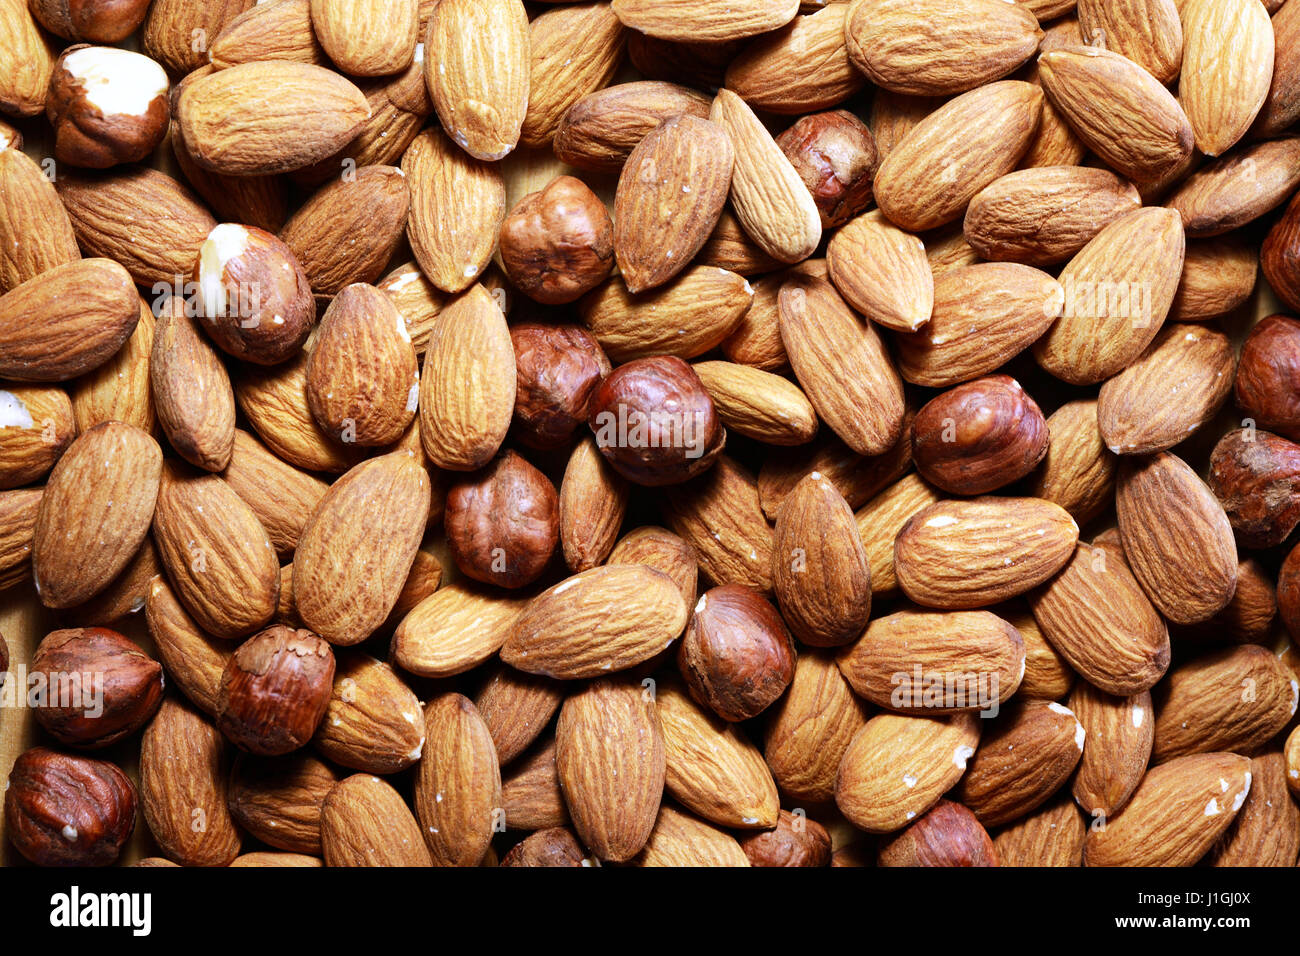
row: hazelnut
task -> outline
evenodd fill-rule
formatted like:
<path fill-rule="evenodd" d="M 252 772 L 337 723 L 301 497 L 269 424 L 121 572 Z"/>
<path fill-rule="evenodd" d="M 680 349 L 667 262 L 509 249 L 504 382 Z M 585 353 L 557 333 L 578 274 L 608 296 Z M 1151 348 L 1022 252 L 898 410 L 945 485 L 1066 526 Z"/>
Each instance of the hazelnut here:
<path fill-rule="evenodd" d="M 36 721 L 57 740 L 71 746 L 98 748 L 114 743 L 144 726 L 159 708 L 163 695 L 163 673 L 161 665 L 120 633 L 100 626 L 52 631 L 41 641 L 32 659 L 32 674 L 43 674 L 45 690 L 42 705 L 35 708 Z"/>
<path fill-rule="evenodd" d="M 794 678 L 796 653 L 791 636 L 776 609 L 755 590 L 739 585 L 724 585 L 706 592 L 697 603 L 678 650 L 678 665 L 694 699 L 728 721 L 746 720 L 758 714 L 779 697 Z"/>
<path fill-rule="evenodd" d="M 43 27 L 60 37 L 76 42 L 115 44 L 125 39 L 137 30 L 148 12 L 150 0 L 29 0 L 28 6 L 33 16 Z"/>
<path fill-rule="evenodd" d="M 1278 614 L 1285 629 L 1294 643 L 1300 643 L 1300 544 L 1296 544 L 1284 560 L 1279 571 L 1275 593 Z"/>
<path fill-rule="evenodd" d="M 1300 310 L 1300 195 L 1294 196 L 1283 214 L 1271 229 L 1259 248 L 1259 266 L 1270 286 L 1284 303 L 1293 310 Z"/>
<path fill-rule="evenodd" d="M 990 867 L 998 865 L 998 857 L 992 840 L 983 826 L 971 811 L 961 804 L 941 799 L 931 810 L 897 833 L 889 836 L 879 845 L 877 864 L 882 867 Z"/>
<path fill-rule="evenodd" d="M 25 751 L 13 764 L 5 794 L 5 822 L 10 841 L 27 860 L 41 866 L 107 866 L 115 861 L 134 828 L 137 802 L 136 790 L 125 774 L 110 762 L 71 755 L 40 747 Z"/>
<path fill-rule="evenodd" d="M 520 588 L 536 580 L 548 565 L 558 541 L 559 509 L 557 491 L 546 476 L 517 453 L 508 450 L 481 472 L 451 487 L 447 495 L 444 519 L 449 550 L 460 571 L 475 580 L 508 588 Z"/>
<path fill-rule="evenodd" d="M 308 277 L 289 247 L 274 235 L 254 227 L 225 223 L 215 227 L 200 248 L 191 278 L 197 289 L 195 311 L 207 333 L 220 348 L 234 357 L 262 365 L 274 365 L 297 355 L 315 324 L 316 308 Z"/>
<path fill-rule="evenodd" d="M 588 420 L 602 454 L 620 474 L 639 485 L 656 486 L 682 483 L 708 470 L 725 447 L 725 434 L 710 396 L 695 371 L 682 359 L 668 355 L 634 360 L 618 368 L 605 378 L 595 395 Z"/>
<path fill-rule="evenodd" d="M 752 867 L 823 867 L 831 864 L 831 839 L 824 827 L 802 815 L 781 809 L 776 829 L 756 832 L 738 838 L 742 848 Z"/>
<path fill-rule="evenodd" d="M 512 848 L 502 859 L 500 865 L 504 867 L 579 867 L 591 865 L 589 854 L 582 847 L 567 827 L 551 827 L 534 832 Z"/>
<path fill-rule="evenodd" d="M 1274 315 L 1264 319 L 1253 327 L 1242 345 L 1235 380 L 1235 399 L 1239 407 L 1254 419 L 1255 424 L 1293 440 L 1300 440 L 1300 321 L 1281 315 Z"/>
<path fill-rule="evenodd" d="M 0 634 L 0 684 L 2 686 L 6 677 L 10 658 L 8 646 L 2 634 Z"/>
<path fill-rule="evenodd" d="M 217 705 L 217 724 L 224 735 L 242 749 L 259 755 L 272 756 L 288 753 L 309 742 L 326 711 L 332 693 L 335 663 L 330 645 L 312 631 L 276 625 L 255 634 L 235 651 L 223 672 Z"/>
<path fill-rule="evenodd" d="M 153 152 L 166 134 L 170 121 L 167 74 L 157 62 L 140 54 L 116 48 L 80 45 L 68 49 L 60 57 L 51 76 L 45 110 L 54 131 L 54 155 L 57 162 L 98 169 L 144 160 Z"/>
<path fill-rule="evenodd" d="M 1300 520 L 1300 446 L 1272 433 L 1255 429 L 1241 428 L 1228 432 L 1216 445 L 1211 455 L 1209 486 L 1221 503 L 1241 543 L 1250 548 L 1269 548 L 1277 545 L 1287 538 Z"/>
<path fill-rule="evenodd" d="M 810 191 L 818 208 L 823 229 L 833 228 L 844 224 L 868 207 L 873 199 L 872 185 L 878 162 L 877 148 L 868 126 L 847 110 L 835 110 L 805 116 L 778 136 L 776 142 Z"/>
<path fill-rule="evenodd" d="M 952 388 L 929 401 L 915 416 L 912 438 L 913 458 L 920 475 L 943 490 L 956 494 L 976 495 L 994 491 L 1030 473 L 1048 452 L 1049 432 L 1040 408 L 1015 380 L 1005 375 L 992 375 Z"/>
<path fill-rule="evenodd" d="M 596 389 L 612 368 L 602 348 L 586 330 L 576 325 L 549 325 L 525 323 L 511 327 L 511 336 L 516 358 L 517 386 L 514 424 L 518 440 L 532 449 L 547 450 L 566 446 L 579 426 L 586 422 Z"/>
<path fill-rule="evenodd" d="M 560 175 L 542 190 L 527 195 L 516 204 L 503 223 L 500 238 L 500 253 L 508 277 L 521 292 L 540 303 L 553 305 L 571 303 L 608 277 L 614 264 L 613 229 L 607 209 L 591 189 L 578 179 Z"/>

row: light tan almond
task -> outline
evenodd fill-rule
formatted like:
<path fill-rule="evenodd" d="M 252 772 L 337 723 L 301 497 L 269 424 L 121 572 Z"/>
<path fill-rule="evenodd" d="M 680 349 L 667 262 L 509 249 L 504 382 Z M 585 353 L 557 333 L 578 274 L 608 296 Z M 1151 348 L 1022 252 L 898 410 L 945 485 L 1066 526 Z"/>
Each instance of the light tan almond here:
<path fill-rule="evenodd" d="M 223 673 L 237 645 L 232 642 L 216 638 L 202 631 L 179 601 L 163 575 L 158 575 L 151 582 L 145 605 L 147 625 L 167 675 L 194 705 L 212 717 L 216 716 Z"/>
<path fill-rule="evenodd" d="M 805 444 L 815 437 L 818 427 L 817 415 L 808 399 L 797 386 L 780 376 L 744 365 L 720 361 L 697 362 L 693 367 L 713 401 L 720 419 L 727 428 L 769 445 L 784 446 Z"/>
<path fill-rule="evenodd" d="M 415 694 L 389 666 L 365 654 L 355 654 L 339 659 L 329 704 L 312 740 L 313 745 L 323 756 L 344 767 L 369 773 L 390 774 L 404 770 L 420 759 L 426 741 L 420 704 Z"/>
<path fill-rule="evenodd" d="M 206 65 L 208 47 L 219 36 L 226 25 L 255 4 L 257 0 L 213 0 L 198 5 L 187 0 L 158 0 L 150 5 L 141 40 L 143 51 L 166 67 L 171 73 L 182 75 Z"/>
<path fill-rule="evenodd" d="M 425 710 L 425 750 L 419 766 L 415 789 L 415 810 L 435 866 L 476 866 L 487 852 L 501 813 L 501 779 L 496 753 L 486 724 L 468 697 L 449 692 L 433 699 Z"/>
<path fill-rule="evenodd" d="M 311 0 L 311 26 L 322 47 L 339 69 L 354 76 L 383 76 L 404 70 L 414 59 L 419 30 L 418 0 Z"/>
<path fill-rule="evenodd" d="M 257 60 L 283 59 L 325 65 L 329 62 L 314 32 L 311 16 L 311 0 L 276 0 L 254 5 L 226 23 L 210 44 L 209 57 L 212 66 L 219 69 Z"/>
<path fill-rule="evenodd" d="M 31 576 L 31 562 L 32 540 L 44 488 L 23 488 L 14 490 L 0 491 L 0 592 L 16 586 L 26 581 Z"/>
<path fill-rule="evenodd" d="M 1080 0 L 1077 6 L 1079 33 L 1084 42 L 1104 47 L 1126 57 L 1145 69 L 1162 83 L 1170 83 L 1177 78 L 1183 59 L 1183 32 L 1178 3 L 1173 0 Z"/>
<path fill-rule="evenodd" d="M 762 512 L 756 481 L 752 474 L 724 454 L 709 471 L 687 484 L 668 487 L 664 513 L 671 528 L 694 548 L 702 572 L 714 585 L 739 584 L 764 592 L 771 588 L 772 530 Z"/>
<path fill-rule="evenodd" d="M 320 832 L 325 865 L 332 867 L 353 866 L 425 867 L 432 865 L 432 858 L 423 838 L 422 829 L 396 789 L 376 776 L 355 774 L 340 781 L 329 791 L 321 807 Z"/>
<path fill-rule="evenodd" d="M 597 448 L 594 437 L 588 435 L 575 445 L 566 466 L 559 491 L 559 529 L 560 541 L 566 564 L 572 572 L 581 572 L 603 564 L 615 547 L 629 501 L 630 491 L 627 481 L 610 467 Z"/>
<path fill-rule="evenodd" d="M 1209 237 L 1221 235 L 1243 226 L 1282 204 L 1300 181 L 1300 138 L 1290 137 L 1246 146 L 1194 172 L 1166 199 L 1166 204 L 1180 213 L 1187 237 Z"/>
<path fill-rule="evenodd" d="M 1031 477 L 1028 491 L 1032 496 L 1052 501 L 1068 511 L 1080 526 L 1084 526 L 1112 502 L 1118 462 L 1115 455 L 1106 448 L 1098 426 L 1097 410 L 1098 402 L 1094 399 L 1079 399 L 1060 406 L 1047 420 L 1050 438 L 1046 457 Z"/>
<path fill-rule="evenodd" d="M 36 162 L 19 149 L 0 149 L 0 295 L 45 271 L 80 258 L 71 223 L 50 180 Z"/>
<path fill-rule="evenodd" d="M 845 23 L 848 6 L 830 4 L 809 15 L 797 17 L 783 28 L 750 44 L 727 68 L 725 85 L 755 109 L 777 113 L 798 115 L 832 108 L 852 96 L 866 84 L 863 77 L 850 59 L 845 39 Z"/>
<path fill-rule="evenodd" d="M 489 592 L 459 584 L 451 584 L 426 597 L 405 616 L 395 631 L 392 644 L 392 660 L 406 671 L 422 677 L 445 677 L 468 671 L 489 659 L 505 642 L 515 621 L 527 603 L 525 598 Z"/>
<path fill-rule="evenodd" d="M 304 526 L 328 487 L 326 483 L 284 461 L 270 451 L 254 435 L 236 428 L 230 462 L 223 474 L 226 481 L 257 515 L 277 552 L 282 557 L 293 554 Z"/>
<path fill-rule="evenodd" d="M 1208 858 L 1212 866 L 1292 867 L 1300 846 L 1300 811 L 1288 795 L 1285 757 L 1279 752 L 1257 755 L 1251 761 L 1251 789 L 1246 801 L 1236 819 L 1212 850 Z"/>
<path fill-rule="evenodd" d="M 621 64 L 625 46 L 625 28 L 608 4 L 602 1 L 550 8 L 534 18 L 529 26 L 530 74 L 527 108 L 519 140 L 529 147 L 549 146 L 569 109 L 583 98 L 605 88 Z"/>
<path fill-rule="evenodd" d="M 1260 3 L 1243 0 L 1186 0 L 1181 10 L 1184 44 L 1178 96 L 1195 133 L 1197 149 L 1209 156 L 1221 156 L 1246 134 L 1269 95 L 1274 65 L 1274 35 L 1269 15 Z"/>
<path fill-rule="evenodd" d="M 233 448 L 235 427 L 235 400 L 230 379 L 219 353 L 178 300 L 173 300 L 157 320 L 150 361 L 150 381 L 159 423 L 172 448 L 188 462 L 207 471 L 220 472 L 229 464 Z"/>
<path fill-rule="evenodd" d="M 614 13 L 630 28 L 651 37 L 690 43 L 713 44 L 740 39 L 774 30 L 792 21 L 800 9 L 799 0 L 613 0 Z"/>
<path fill-rule="evenodd" d="M 1227 236 L 1209 240 L 1191 240 L 1187 241 L 1181 281 L 1168 314 L 1169 321 L 1192 322 L 1218 317 L 1233 311 L 1249 299 L 1254 290 L 1259 269 L 1258 251 L 1241 237 Z"/>
<path fill-rule="evenodd" d="M 907 332 L 914 332 L 930 320 L 934 297 L 934 275 L 927 259 L 925 245 L 919 238 L 893 225 L 877 210 L 860 215 L 835 232 L 827 248 L 827 263 L 831 281 L 852 307 L 879 325 Z"/>
<path fill-rule="evenodd" d="M 661 806 L 654 827 L 644 848 L 635 861 L 640 867 L 745 867 L 751 865 L 741 846 L 734 837 L 722 830 L 666 804 Z"/>
<path fill-rule="evenodd" d="M 1146 691 L 1130 696 L 1111 696 L 1081 680 L 1070 697 L 1069 704 L 1085 731 L 1084 752 L 1072 785 L 1073 797 L 1093 826 L 1101 826 L 1118 812 L 1134 793 L 1146 771 L 1151 754 L 1156 723 L 1150 693 Z"/>
<path fill-rule="evenodd" d="M 83 431 L 105 421 L 120 421 L 152 433 L 156 420 L 150 380 L 150 360 L 156 324 L 155 315 L 141 299 L 138 322 L 126 344 L 105 364 L 81 377 L 72 385 L 70 396 L 78 428 Z"/>
<path fill-rule="evenodd" d="M 1084 819 L 1077 808 L 1067 799 L 1058 799 L 1021 818 L 1001 830 L 993 840 L 999 860 L 999 865 L 1005 867 L 1080 867 L 1087 829 Z"/>
<path fill-rule="evenodd" d="M 894 550 L 896 536 L 912 516 L 939 500 L 938 492 L 915 473 L 909 473 L 872 497 L 855 515 L 860 537 L 866 550 L 871 572 L 872 595 L 887 597 L 898 593 L 899 585 L 895 569 Z"/>
<path fill-rule="evenodd" d="M 707 120 L 711 101 L 702 94 L 681 85 L 660 81 L 644 80 L 613 85 L 588 94 L 570 106 L 555 130 L 553 145 L 555 155 L 563 162 L 580 169 L 603 172 L 617 172 L 640 140 L 662 121 L 682 114 Z"/>
<path fill-rule="evenodd" d="M 642 564 L 660 571 L 669 576 L 677 586 L 687 608 L 695 607 L 698 585 L 698 563 L 696 550 L 684 539 L 663 528 L 644 524 L 630 532 L 616 544 L 606 563 L 610 565 L 623 564 Z"/>

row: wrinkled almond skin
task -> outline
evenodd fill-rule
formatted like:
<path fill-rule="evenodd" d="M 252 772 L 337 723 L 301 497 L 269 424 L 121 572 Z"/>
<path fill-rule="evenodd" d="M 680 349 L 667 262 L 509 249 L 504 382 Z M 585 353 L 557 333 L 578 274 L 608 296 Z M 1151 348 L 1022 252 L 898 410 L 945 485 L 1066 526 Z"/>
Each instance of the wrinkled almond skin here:
<path fill-rule="evenodd" d="M 1129 799 L 1140 783 L 1150 760 L 1156 722 L 1150 694 L 1146 691 L 1127 697 L 1109 695 L 1081 680 L 1070 697 L 1069 706 L 1085 730 L 1084 752 L 1072 785 L 1073 799 L 1092 822 L 1103 821 L 1115 815 Z"/>
<path fill-rule="evenodd" d="M 523 673 L 505 666 L 496 666 L 473 702 L 489 729 L 500 763 L 504 766 L 519 757 L 545 729 L 565 698 L 563 685 L 549 679 Z"/>
<path fill-rule="evenodd" d="M 1087 830 L 1084 817 L 1069 799 L 1058 799 L 1003 828 L 994 839 L 994 846 L 1001 866 L 1014 867 L 1077 867 L 1081 865 L 1083 849 Z"/>
<path fill-rule="evenodd" d="M 209 716 L 215 716 L 222 678 L 226 665 L 236 648 L 232 642 L 212 636 L 201 630 L 179 601 L 163 574 L 152 578 L 145 602 L 147 625 L 168 677 L 193 704 Z"/>
<path fill-rule="evenodd" d="M 1029 494 L 1051 501 L 1066 509 L 1080 526 L 1084 526 L 1113 500 L 1117 457 L 1105 447 L 1098 428 L 1096 400 L 1082 399 L 1064 403 L 1048 419 L 1049 445 L 1044 459 L 1029 481 Z"/>
<path fill-rule="evenodd" d="M 198 319 L 190 317 L 174 299 L 158 318 L 150 361 L 150 379 L 159 424 L 173 449 L 189 463 L 208 472 L 221 472 L 229 463 L 233 447 L 235 424 L 235 399 L 229 375 L 216 348 L 200 331 Z"/>
<path fill-rule="evenodd" d="M 459 694 L 451 693 L 434 698 L 425 711 L 426 749 L 419 766 L 415 790 L 415 811 L 435 866 L 477 866 L 489 848 L 501 802 L 501 781 L 497 757 L 489 730 L 471 700 Z"/>
<path fill-rule="evenodd" d="M 597 388 L 612 368 L 599 344 L 581 326 L 520 323 L 511 327 L 510 334 L 515 353 L 516 393 L 513 426 L 515 436 L 530 448 L 545 450 L 565 447 L 579 427 L 586 423 Z"/>
<path fill-rule="evenodd" d="M 232 816 L 237 824 L 262 842 L 286 852 L 319 855 L 321 851 L 320 823 L 322 803 L 339 778 L 338 772 L 313 755 L 303 751 L 280 758 L 258 758 L 243 754 L 236 759 L 231 777 L 228 802 Z"/>
<path fill-rule="evenodd" d="M 507 274 L 516 287 L 537 302 L 553 305 L 573 302 L 608 278 L 614 264 L 615 235 L 609 214 L 601 200 L 581 180 L 568 176 L 559 176 L 538 192 L 528 194 L 515 205 L 501 226 L 500 251 Z"/>
<path fill-rule="evenodd" d="M 374 776 L 355 774 L 338 782 L 327 794 L 322 805 L 320 827 L 323 856 L 326 866 L 350 866 L 427 867 L 432 865 L 430 853 L 422 836 L 422 828 L 397 791 L 389 784 Z"/>
<path fill-rule="evenodd" d="M 642 80 L 612 85 L 587 95 L 572 105 L 561 120 L 555 134 L 553 146 L 557 159 L 583 170 L 618 173 L 632 150 L 646 134 L 663 120 L 683 114 L 707 119 L 710 99 L 679 84 L 654 80 Z"/>

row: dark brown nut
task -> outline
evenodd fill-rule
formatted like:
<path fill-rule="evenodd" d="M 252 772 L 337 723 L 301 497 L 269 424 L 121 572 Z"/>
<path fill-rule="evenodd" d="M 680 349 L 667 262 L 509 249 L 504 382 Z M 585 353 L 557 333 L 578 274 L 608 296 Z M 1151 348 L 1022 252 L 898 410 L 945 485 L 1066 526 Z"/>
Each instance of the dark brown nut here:
<path fill-rule="evenodd" d="M 776 829 L 753 833 L 739 838 L 740 846 L 753 867 L 829 867 L 831 860 L 831 839 L 823 826 L 801 814 L 781 809 Z"/>
<path fill-rule="evenodd" d="M 137 30 L 143 21 L 150 5 L 150 0 L 29 0 L 28 6 L 34 18 L 49 31 L 65 39 L 78 42 L 114 44 L 125 39 Z"/>
<path fill-rule="evenodd" d="M 823 229 L 833 228 L 844 224 L 869 206 L 873 198 L 872 185 L 878 162 L 876 145 L 868 127 L 847 110 L 834 110 L 805 116 L 778 136 L 776 142 L 810 191 L 818 208 Z"/>
<path fill-rule="evenodd" d="M 105 866 L 115 862 L 135 826 L 137 798 L 133 784 L 114 764 L 105 761 L 64 754 L 40 747 L 25 751 L 13 764 L 5 794 L 5 824 L 10 841 L 26 860 L 41 866 Z"/>
<path fill-rule="evenodd" d="M 228 794 L 228 807 L 234 820 L 254 837 L 271 846 L 284 851 L 320 855 L 320 813 L 325 797 L 340 778 L 332 767 L 308 752 L 300 752 L 284 758 L 270 759 L 241 754 L 235 761 Z"/>
<path fill-rule="evenodd" d="M 502 859 L 500 865 L 504 867 L 577 867 L 599 865 L 587 854 L 567 827 L 552 827 L 534 832 L 512 848 Z"/>
<path fill-rule="evenodd" d="M 1300 321 L 1281 315 L 1273 315 L 1266 318 L 1253 327 L 1242 345 L 1234 387 L 1236 404 L 1253 419 L 1256 426 L 1274 431 L 1294 441 L 1300 441 Z M 1300 271 L 1300 257 L 1295 266 Z"/>
<path fill-rule="evenodd" d="M 221 349 L 234 357 L 262 365 L 274 365 L 297 355 L 315 323 L 316 309 L 308 277 L 289 247 L 277 237 L 258 228 L 225 222 L 215 227 L 201 246 L 191 277 L 197 293 L 193 313 L 202 319 L 201 325 Z"/>
<path fill-rule="evenodd" d="M 1279 571 L 1276 589 L 1277 610 L 1282 623 L 1293 642 L 1300 643 L 1300 544 L 1297 544 L 1287 555 Z"/>
<path fill-rule="evenodd" d="M 1252 428 L 1241 428 L 1228 432 L 1216 445 L 1210 457 L 1209 486 L 1221 503 L 1241 543 L 1250 548 L 1270 548 L 1284 541 L 1300 521 L 1300 446 L 1272 433 Z"/>
<path fill-rule="evenodd" d="M 1277 598 L 1273 582 L 1254 558 L 1239 561 L 1237 575 L 1237 586 L 1232 599 L 1227 606 L 1207 622 L 1191 626 L 1185 633 L 1200 640 L 1221 641 L 1226 638 L 1239 643 L 1267 644 L 1278 612 Z"/>
<path fill-rule="evenodd" d="M 544 571 L 557 545 L 559 518 L 558 494 L 550 480 L 520 455 L 508 450 L 482 471 L 450 488 L 447 495 L 444 519 L 449 550 L 460 571 L 475 580 L 508 588 L 520 588 L 536 580 Z"/>
<path fill-rule="evenodd" d="M 708 392 L 694 370 L 681 359 L 670 355 L 633 360 L 616 369 L 603 380 L 592 404 L 589 423 L 602 454 L 618 472 L 634 483 L 650 486 L 677 485 L 708 470 L 725 447 L 726 436 Z"/>
<path fill-rule="evenodd" d="M 528 447 L 543 450 L 565 447 L 571 440 L 575 430 L 587 420 L 594 395 L 600 383 L 611 371 L 611 365 L 597 341 L 582 327 L 575 325 L 550 325 L 524 323 L 511 327 L 511 338 L 515 353 L 517 382 L 514 428 L 519 441 Z"/>
<path fill-rule="evenodd" d="M 272 756 L 288 753 L 309 742 L 329 705 L 336 663 L 329 644 L 311 631 L 276 625 L 255 634 L 235 651 L 223 674 L 218 701 L 217 725 L 224 735 L 242 749 L 259 755 Z"/>
<path fill-rule="evenodd" d="M 8 646 L 3 636 L 4 635 L 0 635 L 0 685 L 1 687 L 6 679 L 10 657 Z"/>
<path fill-rule="evenodd" d="M 944 490 L 956 494 L 979 495 L 1001 488 L 1031 472 L 1048 452 L 1049 432 L 1043 414 L 1034 400 L 1008 375 L 992 375 L 955 387 L 931 400 L 918 412 L 913 425 L 913 458 L 920 475 Z"/>
<path fill-rule="evenodd" d="M 794 676 L 796 653 L 791 636 L 776 609 L 755 590 L 739 585 L 725 585 L 706 592 L 697 603 L 678 650 L 678 666 L 695 700 L 729 722 L 746 720 L 762 712 L 786 690 Z"/>
<path fill-rule="evenodd" d="M 607 210 L 599 198 L 581 180 L 568 176 L 559 176 L 544 188 L 521 199 L 503 222 L 500 239 L 500 254 L 508 277 L 521 292 L 538 302 L 551 305 L 571 303 L 608 277 L 614 264 L 613 227 Z"/>
<path fill-rule="evenodd" d="M 946 800 L 941 800 L 934 808 L 880 845 L 877 862 L 880 867 L 984 867 L 999 866 L 994 845 L 986 830 L 965 806 Z"/>
<path fill-rule="evenodd" d="M 123 635 L 107 628 L 95 627 L 51 631 L 41 642 L 32 658 L 31 673 L 43 675 L 43 691 L 34 715 L 42 727 L 60 742 L 73 746 L 96 748 L 107 746 L 135 732 L 151 719 L 163 699 L 163 673 L 161 665 Z"/>
<path fill-rule="evenodd" d="M 166 134 L 170 121 L 167 74 L 157 62 L 140 54 L 111 47 L 73 46 L 60 57 L 51 76 L 45 110 L 54 132 L 54 155 L 57 162 L 98 169 L 144 160 L 152 153 Z"/>
<path fill-rule="evenodd" d="M 1300 310 L 1300 193 L 1291 200 L 1286 210 L 1267 235 L 1260 248 L 1259 258 L 1260 266 L 1266 279 L 1279 298 L 1293 310 Z"/>

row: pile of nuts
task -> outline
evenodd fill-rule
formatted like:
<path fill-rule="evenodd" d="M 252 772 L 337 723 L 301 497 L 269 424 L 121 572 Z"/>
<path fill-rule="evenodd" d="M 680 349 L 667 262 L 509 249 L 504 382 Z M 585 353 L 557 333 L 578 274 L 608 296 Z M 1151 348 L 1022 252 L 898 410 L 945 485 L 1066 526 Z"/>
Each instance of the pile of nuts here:
<path fill-rule="evenodd" d="M 4 792 L 4 839 L 35 865 L 760 865 L 1296 865 L 1299 848 L 1300 546 L 1300 319 L 1257 315 L 1257 268 L 1287 309 L 1300 300 L 1300 0 L 606 0 L 525 4 L 516 0 L 0 0 L 0 155 L 0 612 L 36 602 L 56 630 L 0 637 L 0 724 L 35 718 Z"/>

